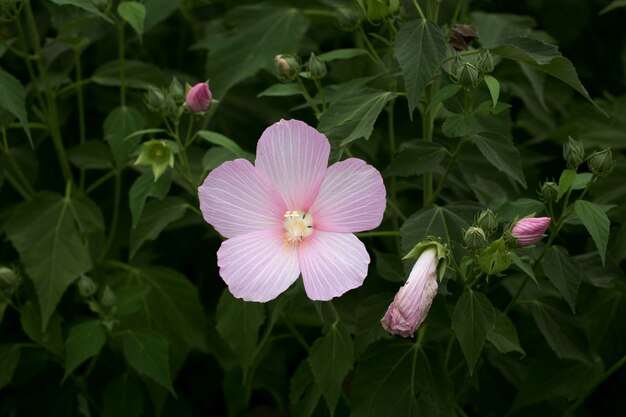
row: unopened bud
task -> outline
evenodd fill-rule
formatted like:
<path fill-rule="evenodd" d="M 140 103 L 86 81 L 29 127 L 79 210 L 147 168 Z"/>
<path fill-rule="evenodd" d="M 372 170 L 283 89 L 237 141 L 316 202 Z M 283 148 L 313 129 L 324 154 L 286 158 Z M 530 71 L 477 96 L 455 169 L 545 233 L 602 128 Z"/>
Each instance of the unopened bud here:
<path fill-rule="evenodd" d="M 12 287 L 18 283 L 19 282 L 19 278 L 15 272 L 11 269 L 3 266 L 4 267 L 0 267 L 0 281 L 2 281 L 7 286 Z"/>
<path fill-rule="evenodd" d="M 594 151 L 590 156 L 588 162 L 589 167 L 593 174 L 594 175 L 600 177 L 605 177 L 611 173 L 615 166 L 615 162 L 612 157 L 612 152 L 610 148 L 606 148 L 600 151 Z"/>
<path fill-rule="evenodd" d="M 135 165 L 146 165 L 152 167 L 155 182 L 160 176 L 161 176 L 168 166 L 173 168 L 174 164 L 174 153 L 170 144 L 164 140 L 149 140 L 151 141 L 144 142 L 142 150 L 139 156 L 135 162 Z"/>
<path fill-rule="evenodd" d="M 165 95 L 162 90 L 157 88 L 153 86 L 150 86 L 144 97 L 146 105 L 150 110 L 156 112 L 160 111 L 163 107 L 165 99 Z"/>
<path fill-rule="evenodd" d="M 80 295 L 85 298 L 92 296 L 97 290 L 97 286 L 95 282 L 90 278 L 84 275 L 82 275 L 79 279 L 77 283 Z"/>
<path fill-rule="evenodd" d="M 495 66 L 494 59 L 489 50 L 483 50 L 480 54 L 477 64 L 478 68 L 484 73 L 489 73 L 493 71 Z"/>
<path fill-rule="evenodd" d="M 547 181 L 541 186 L 540 194 L 542 199 L 545 203 L 555 202 L 558 195 L 558 186 L 555 182 Z"/>
<path fill-rule="evenodd" d="M 291 55 L 276 55 L 274 59 L 275 66 L 277 78 L 281 81 L 291 81 L 295 79 L 298 75 L 300 71 L 300 65 L 299 60 L 295 57 Z"/>
<path fill-rule="evenodd" d="M 478 216 L 477 221 L 476 219 L 476 224 L 486 232 L 487 235 L 493 232 L 497 229 L 499 223 L 498 218 L 495 213 L 493 213 L 490 209 L 486 209 L 481 212 Z"/>
<path fill-rule="evenodd" d="M 326 64 L 322 61 L 313 53 L 311 53 L 310 57 L 307 64 L 307 69 L 311 78 L 314 79 L 320 79 L 327 75 L 327 71 Z"/>
<path fill-rule="evenodd" d="M 454 62 L 452 69 L 451 77 L 454 82 L 467 88 L 479 85 L 482 80 L 484 74 L 472 63 L 461 58 L 460 55 L 457 55 Z"/>
<path fill-rule="evenodd" d="M 169 94 L 175 102 L 179 104 L 183 102 L 185 100 L 185 96 L 183 87 L 179 81 L 174 77 L 171 82 L 169 88 Z"/>
<path fill-rule="evenodd" d="M 576 170 L 583 161 L 585 157 L 585 153 L 583 145 L 581 142 L 569 137 L 568 142 L 563 145 L 563 157 L 567 163 L 567 167 L 571 169 Z"/>
<path fill-rule="evenodd" d="M 101 296 L 101 300 L 100 301 L 102 305 L 106 307 L 110 307 L 116 304 L 117 299 L 115 294 L 111 288 L 107 285 L 104 289 Z"/>
<path fill-rule="evenodd" d="M 466 246 L 471 249 L 478 249 L 484 247 L 487 241 L 485 233 L 480 227 L 469 227 L 464 233 L 464 241 Z"/>
<path fill-rule="evenodd" d="M 187 93 L 185 101 L 186 103 L 186 107 L 193 113 L 203 113 L 207 111 L 210 106 L 212 102 L 212 95 L 207 82 L 199 83 L 190 88 Z"/>
<path fill-rule="evenodd" d="M 399 0 L 358 0 L 358 3 L 371 21 L 377 21 L 382 19 L 393 13 L 397 12 L 399 8 Z"/>

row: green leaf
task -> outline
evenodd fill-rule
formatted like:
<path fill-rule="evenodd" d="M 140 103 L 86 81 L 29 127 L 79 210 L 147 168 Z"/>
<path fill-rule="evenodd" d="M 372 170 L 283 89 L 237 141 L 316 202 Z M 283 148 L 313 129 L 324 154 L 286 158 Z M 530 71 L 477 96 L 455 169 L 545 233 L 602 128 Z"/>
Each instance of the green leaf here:
<path fill-rule="evenodd" d="M 385 337 L 386 333 L 381 324 L 381 320 L 393 298 L 393 294 L 381 293 L 369 297 L 359 304 L 356 311 L 356 316 L 357 320 L 355 337 L 354 342 L 354 350 L 355 358 L 359 358 L 368 346 L 382 338 Z"/>
<path fill-rule="evenodd" d="M 476 145 L 485 158 L 496 168 L 500 171 L 508 175 L 526 189 L 526 182 L 521 164 L 521 157 L 519 152 L 511 140 L 498 133 L 484 132 L 471 138 L 472 142 Z"/>
<path fill-rule="evenodd" d="M 34 283 L 41 309 L 42 329 L 46 327 L 49 319 L 67 287 L 81 275 L 87 272 L 93 267 L 88 250 L 80 236 L 69 208 L 72 200 L 53 193 L 44 192 L 36 195 L 32 200 L 21 205 L 6 225 L 6 233 L 18 252 L 28 275 Z"/>
<path fill-rule="evenodd" d="M 134 60 L 126 59 L 124 62 L 124 67 L 125 75 L 124 84 L 126 88 L 137 89 L 147 89 L 151 86 L 166 86 L 166 81 L 165 76 L 160 68 L 152 64 Z M 94 83 L 106 86 L 111 86 L 118 87 L 121 85 L 119 76 L 120 72 L 119 60 L 115 60 L 106 63 L 97 68 L 92 75 L 91 79 Z"/>
<path fill-rule="evenodd" d="M 90 320 L 79 324 L 75 325 L 70 329 L 69 334 L 65 342 L 66 351 L 65 362 L 65 371 L 64 380 L 68 376 L 81 364 L 88 359 L 98 354 L 106 342 L 106 335 L 102 324 L 97 320 Z"/>
<path fill-rule="evenodd" d="M 440 70 L 447 48 L 447 43 L 440 27 L 429 21 L 420 19 L 409 21 L 401 25 L 396 37 L 394 48 L 395 55 L 400 65 L 408 97 L 408 109 L 411 117 L 427 84 Z"/>
<path fill-rule="evenodd" d="M 216 327 L 219 334 L 233 351 L 237 357 L 241 366 L 244 375 L 246 375 L 248 369 L 253 361 L 258 339 L 258 331 L 265 321 L 265 309 L 263 303 L 246 302 L 240 299 L 234 298 L 228 290 L 225 290 L 220 298 L 217 306 L 216 319 L 217 323 Z"/>
<path fill-rule="evenodd" d="M 601 258 L 604 266 L 608 240 L 609 240 L 610 220 L 603 210 L 597 204 L 584 200 L 577 200 L 574 205 L 574 209 L 576 214 L 580 219 L 592 237 L 595 243 Z"/>
<path fill-rule="evenodd" d="M 317 58 L 321 61 L 329 62 L 340 59 L 349 59 L 367 54 L 367 50 L 356 48 L 348 48 L 344 49 L 339 49 L 324 53 L 317 56 Z"/>
<path fill-rule="evenodd" d="M 559 246 L 552 246 L 547 251 L 542 263 L 545 274 L 549 279 L 551 283 L 555 286 L 563 298 L 569 305 L 573 313 L 575 310 L 575 306 L 578 290 L 583 277 L 581 268 L 575 260 L 569 256 L 566 250 Z"/>
<path fill-rule="evenodd" d="M 529 367 L 527 375 L 521 386 L 514 404 L 514 410 L 532 404 L 556 397 L 563 397 L 570 401 L 585 395 L 602 376 L 603 372 L 603 367 L 601 363 L 592 364 L 574 361 L 558 361 L 550 360 L 537 363 Z"/>
<path fill-rule="evenodd" d="M 207 69 L 206 73 L 211 75 L 211 80 L 214 97 L 223 98 L 231 87 L 243 80 L 255 74 L 262 68 L 272 72 L 274 64 L 273 59 L 277 54 L 296 53 L 301 39 L 308 29 L 309 20 L 300 10 L 294 7 L 274 6 L 263 4 L 257 4 L 237 7 L 225 15 L 224 21 L 231 29 L 220 38 L 218 43 L 214 39 L 210 39 Z"/>
<path fill-rule="evenodd" d="M 68 5 L 72 5 L 82 9 L 94 15 L 98 16 L 112 24 L 115 23 L 111 19 L 99 10 L 94 4 L 92 0 L 50 0 L 54 3 L 61 6 Z"/>
<path fill-rule="evenodd" d="M 328 405 L 331 414 L 333 416 L 337 401 L 340 395 L 343 380 L 353 365 L 354 361 L 354 352 L 352 339 L 347 329 L 340 323 L 336 323 L 330 326 L 330 327 L 325 335 L 317 339 L 311 347 L 308 360 L 310 366 L 316 382 L 320 389 Z"/>
<path fill-rule="evenodd" d="M 4 109 L 18 118 L 32 146 L 33 144 L 28 123 L 28 119 L 25 102 L 25 91 L 18 79 L 9 73 L 0 68 L 0 90 L 2 90 L 2 94 L 0 94 L 0 108 Z"/>
<path fill-rule="evenodd" d="M 85 234 L 89 234 L 105 230 L 105 226 L 103 216 L 101 211 L 97 204 L 92 200 L 85 196 L 79 195 L 70 200 L 69 204 L 69 208 L 80 232 Z"/>
<path fill-rule="evenodd" d="M 414 145 L 403 149 L 392 161 L 382 174 L 386 177 L 393 176 L 397 176 L 401 177 L 419 175 L 433 171 L 437 168 L 448 153 L 448 152 L 441 144 L 434 142 L 419 141 Z"/>
<path fill-rule="evenodd" d="M 144 30 L 144 25 L 146 14 L 146 9 L 144 5 L 140 3 L 133 1 L 126 1 L 119 4 L 117 8 L 117 11 L 121 18 L 127 22 L 132 27 L 139 37 L 140 41 L 141 41 Z"/>
<path fill-rule="evenodd" d="M 468 364 L 470 375 L 473 374 L 474 368 L 483 348 L 487 336 L 495 326 L 496 320 L 495 310 L 487 297 L 483 294 L 479 292 L 466 289 L 457 302 L 452 318 L 452 327 L 460 343 L 464 355 Z"/>
<path fill-rule="evenodd" d="M 155 181 L 152 170 L 147 170 L 137 178 L 131 187 L 129 193 L 129 202 L 132 220 L 132 227 L 136 228 L 141 217 L 148 197 L 154 197 L 158 199 L 162 199 L 168 194 L 171 184 L 171 172 L 168 170 Z"/>
<path fill-rule="evenodd" d="M 344 146 L 360 138 L 368 139 L 372 133 L 374 125 L 379 115 L 388 101 L 395 97 L 395 93 L 366 87 L 347 94 L 331 104 L 327 111 L 324 112 L 320 118 L 318 126 L 318 130 L 326 134 L 332 139 L 342 139 L 339 146 Z"/>
<path fill-rule="evenodd" d="M 140 417 L 144 408 L 144 394 L 137 378 L 128 373 L 126 373 L 115 378 L 108 384 L 104 390 L 102 402 L 103 406 L 102 417 Z"/>
<path fill-rule="evenodd" d="M 280 97 L 298 95 L 302 94 L 301 90 L 297 83 L 277 83 L 267 88 L 257 95 L 257 97 L 262 97 L 266 96 L 273 97 Z"/>
<path fill-rule="evenodd" d="M 615 0 L 609 4 L 602 9 L 599 13 L 599 15 L 602 15 L 610 11 L 617 9 L 617 8 L 626 7 L 626 0 Z"/>
<path fill-rule="evenodd" d="M 124 140 L 127 136 L 143 127 L 144 121 L 140 112 L 132 107 L 126 106 L 115 108 L 107 117 L 104 122 L 103 128 L 104 132 L 104 139 L 109 143 L 115 162 L 118 167 L 123 165 L 130 154 L 136 149 L 139 144 L 140 138 L 136 138 Z"/>
<path fill-rule="evenodd" d="M 126 296 L 134 298 L 146 298 L 143 304 L 145 311 L 145 318 L 154 328 L 167 337 L 172 344 L 184 344 L 190 347 L 203 351 L 207 350 L 206 341 L 207 325 L 203 306 L 200 302 L 197 289 L 186 277 L 173 269 L 151 266 L 136 270 L 133 276 L 139 280 L 140 288 L 130 287 L 135 289 Z M 118 301 L 120 310 L 124 305 L 124 292 L 120 291 Z M 130 304 L 138 302 L 135 300 L 126 300 Z M 145 287 L 152 289 L 146 294 Z M 135 308 L 131 305 L 126 305 L 131 310 Z"/>
<path fill-rule="evenodd" d="M 448 99 L 453 97 L 461 90 L 462 86 L 459 84 L 449 84 L 437 90 L 430 101 L 429 106 L 428 104 L 427 110 L 431 110 L 433 108 L 438 104 L 442 103 Z"/>
<path fill-rule="evenodd" d="M 492 242 L 486 247 L 483 250 L 478 257 L 478 264 L 483 272 L 489 275 L 499 275 L 509 267 L 511 263 L 511 257 L 510 252 L 507 248 L 504 239 L 500 238 Z"/>
<path fill-rule="evenodd" d="M 148 295 L 152 289 L 150 286 L 129 286 L 127 287 L 123 287 L 117 290 L 116 293 L 117 300 L 115 305 L 116 309 L 116 314 L 119 316 L 129 315 L 138 312 L 145 304 Z"/>
<path fill-rule="evenodd" d="M 572 169 L 565 169 L 562 173 L 559 179 L 558 185 L 558 189 L 557 200 L 558 201 L 569 191 L 577 177 L 576 171 Z"/>
<path fill-rule="evenodd" d="M 573 65 L 567 58 L 563 57 L 555 46 L 534 38 L 526 37 L 511 37 L 499 41 L 495 44 L 486 46 L 492 53 L 530 66 L 547 73 L 552 76 L 564 82 L 578 92 L 604 114 L 604 112 L 592 99 L 585 88 L 580 81 Z"/>
<path fill-rule="evenodd" d="M 166 340 L 160 335 L 151 331 L 144 330 L 142 331 L 126 330 L 121 339 L 124 354 L 129 365 L 139 373 L 152 379 L 168 390 L 173 393 L 172 380 L 169 361 L 168 344 Z"/>
<path fill-rule="evenodd" d="M 146 11 L 144 25 L 144 33 L 148 31 L 167 18 L 179 9 L 183 0 L 147 0 L 144 2 Z"/>
<path fill-rule="evenodd" d="M 497 350 L 501 353 L 518 352 L 522 354 L 525 354 L 524 350 L 520 346 L 516 328 L 512 321 L 503 313 L 497 311 L 495 318 L 495 324 L 491 331 L 487 334 L 487 340 L 495 346 Z"/>
<path fill-rule="evenodd" d="M 71 163 L 81 169 L 110 169 L 114 167 L 112 156 L 109 148 L 102 140 L 91 140 L 69 149 L 67 155 Z"/>
<path fill-rule="evenodd" d="M 588 362 L 590 361 L 589 355 L 586 353 L 587 349 L 586 337 L 582 330 L 582 326 L 575 317 L 569 314 L 558 306 L 549 304 L 542 300 L 537 300 L 529 304 L 533 318 L 548 344 L 559 358 L 573 359 Z"/>
<path fill-rule="evenodd" d="M 202 159 L 202 166 L 205 172 L 208 172 L 216 168 L 226 161 L 237 159 L 237 155 L 225 148 L 219 147 L 212 147 L 206 151 Z"/>
<path fill-rule="evenodd" d="M 402 263 L 400 257 L 396 254 L 382 253 L 374 249 L 376 260 L 376 270 L 381 277 L 392 282 L 400 282 L 404 283 L 406 280 Z"/>
<path fill-rule="evenodd" d="M 311 417 L 313 414 L 321 398 L 321 390 L 314 382 L 314 378 L 309 365 L 308 361 L 304 360 L 300 364 L 296 370 L 290 381 L 290 392 L 289 397 L 290 401 L 293 406 L 292 415 L 302 417 Z"/>
<path fill-rule="evenodd" d="M 15 369 L 16 369 L 20 359 L 20 348 L 18 344 L 13 344 L 11 345 L 4 345 L 0 346 L 0 390 L 9 384 L 12 380 Z"/>
<path fill-rule="evenodd" d="M 45 326 L 43 325 L 39 311 L 33 302 L 29 301 L 20 308 L 20 320 L 22 328 L 29 338 L 41 346 L 57 355 L 62 356 L 63 350 L 63 343 L 61 327 L 61 317 L 56 311 L 51 316 Z"/>
<path fill-rule="evenodd" d="M 500 93 L 500 84 L 498 80 L 494 77 L 488 74 L 483 77 L 483 79 L 490 93 L 492 100 L 494 109 L 498 102 L 499 97 Z"/>
<path fill-rule="evenodd" d="M 539 214 L 545 210 L 545 205 L 540 201 L 533 199 L 525 198 L 521 198 L 514 201 L 507 201 L 500 207 L 497 210 L 498 215 L 505 221 L 517 218 L 522 218 L 534 214 Z"/>
<path fill-rule="evenodd" d="M 131 260 L 146 240 L 155 240 L 165 228 L 171 223 L 181 218 L 185 213 L 189 205 L 186 201 L 178 197 L 167 197 L 162 200 L 156 200 L 149 202 L 146 206 L 142 215 L 135 228 L 130 231 L 129 248 L 129 255 Z"/>
<path fill-rule="evenodd" d="M 442 239 L 442 241 L 452 247 L 453 252 L 459 250 L 463 239 L 461 230 L 469 227 L 476 213 L 481 208 L 476 205 L 453 204 L 445 207 L 435 207 L 420 210 L 411 216 L 405 221 L 400 230 L 402 243 L 402 253 L 407 253 L 418 243 L 424 240 L 429 236 L 433 236 Z"/>
<path fill-rule="evenodd" d="M 531 266 L 519 257 L 515 252 L 511 251 L 510 253 L 511 259 L 514 265 L 515 265 L 522 271 L 527 275 L 534 281 L 537 286 L 538 284 L 537 279 L 533 271 Z"/>
<path fill-rule="evenodd" d="M 244 158 L 249 160 L 253 160 L 254 156 L 248 152 L 243 150 L 237 143 L 232 140 L 221 134 L 216 132 L 206 131 L 198 131 L 197 135 L 208 142 L 222 147 L 234 153 L 237 157 Z"/>

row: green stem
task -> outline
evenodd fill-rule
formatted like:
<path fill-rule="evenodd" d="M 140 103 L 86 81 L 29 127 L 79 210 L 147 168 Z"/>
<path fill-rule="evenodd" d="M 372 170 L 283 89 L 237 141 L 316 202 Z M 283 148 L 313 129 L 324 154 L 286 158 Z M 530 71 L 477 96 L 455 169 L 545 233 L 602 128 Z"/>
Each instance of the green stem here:
<path fill-rule="evenodd" d="M 118 25 L 118 44 L 119 66 L 120 90 L 120 105 L 125 108 L 126 102 L 126 83 L 125 60 L 125 25 L 122 20 Z"/>
<path fill-rule="evenodd" d="M 302 12 L 307 15 L 310 16 L 326 17 L 328 18 L 335 19 L 338 15 L 334 12 L 329 10 L 315 9 L 303 9 Z"/>
<path fill-rule="evenodd" d="M 7 158 L 17 177 L 17 180 L 11 182 L 18 193 L 22 194 L 22 197 L 28 200 L 33 196 L 35 192 L 30 183 L 27 179 L 21 168 L 13 158 L 10 152 L 8 144 L 8 140 L 6 132 L 6 129 L 1 129 L 4 148 L 4 152 Z"/>
<path fill-rule="evenodd" d="M 183 145 L 180 138 L 180 129 L 179 120 L 176 119 L 174 129 L 173 136 L 181 151 L 177 154 L 183 169 L 182 170 L 182 174 L 185 179 L 191 186 L 190 191 L 193 195 L 195 189 L 197 186 L 193 178 L 187 157 L 186 149 Z"/>
<path fill-rule="evenodd" d="M 85 194 L 87 195 L 94 191 L 97 188 L 111 178 L 116 175 L 116 170 L 111 170 L 95 181 L 85 190 Z"/>
<path fill-rule="evenodd" d="M 457 0 L 456 6 L 446 35 L 446 40 L 449 40 L 452 30 L 456 24 L 459 14 L 463 4 L 463 0 Z"/>
<path fill-rule="evenodd" d="M 356 233 L 356 236 L 361 237 L 368 237 L 389 236 L 400 236 L 400 232 L 396 231 L 374 231 L 370 232 L 364 232 Z"/>
<path fill-rule="evenodd" d="M 89 78 L 85 78 L 87 79 L 81 79 L 81 81 L 76 81 L 66 85 L 58 90 L 57 95 L 60 96 L 80 87 L 84 86 L 91 83 L 93 79 Z"/>
<path fill-rule="evenodd" d="M 402 221 L 406 221 L 407 217 L 402 212 L 396 204 L 389 198 L 387 198 L 387 203 Z"/>
<path fill-rule="evenodd" d="M 385 71 L 389 73 L 389 69 L 380 56 L 369 39 L 362 26 L 359 26 L 359 32 L 364 42 L 369 53 L 371 59 L 377 64 L 382 67 Z"/>
<path fill-rule="evenodd" d="M 388 133 L 389 147 L 390 159 L 394 158 L 396 154 L 395 122 L 394 115 L 395 99 L 392 99 L 387 106 L 386 110 L 388 117 Z M 391 176 L 390 181 L 390 199 L 393 203 L 393 205 L 397 207 L 397 181 L 395 176 Z M 394 230 L 399 230 L 398 214 L 394 212 L 392 219 L 392 226 Z M 399 239 L 396 239 L 396 246 L 398 250 L 400 247 L 400 243 Z"/>
<path fill-rule="evenodd" d="M 286 314 L 282 314 L 284 324 L 286 325 L 295 338 L 307 352 L 307 354 L 310 350 L 310 347 L 304 338 L 296 328 L 291 322 Z"/>
<path fill-rule="evenodd" d="M 571 415 L 585 402 L 589 395 L 594 392 L 597 387 L 606 380 L 623 366 L 626 364 L 626 355 L 625 355 L 609 369 L 580 397 L 579 397 L 577 401 L 567 408 L 563 416 L 566 417 Z"/>
<path fill-rule="evenodd" d="M 316 116 L 317 119 L 319 119 L 321 114 L 319 109 L 318 107 L 313 100 L 308 91 L 301 78 L 297 76 L 298 83 L 299 83 L 302 94 L 307 102 L 314 112 Z"/>
<path fill-rule="evenodd" d="M 82 80 L 82 68 L 79 49 L 78 47 L 74 49 L 75 66 L 77 87 L 77 98 L 79 122 L 79 136 L 80 144 L 84 145 L 86 138 L 85 116 L 84 99 L 82 86 L 80 83 Z M 80 170 L 79 183 L 79 187 L 82 191 L 84 187 L 85 177 L 85 170 L 81 168 Z"/>
<path fill-rule="evenodd" d="M 427 202 L 427 207 L 433 204 L 439 196 L 443 189 L 445 185 L 449 175 L 462 147 L 466 140 L 467 139 L 463 138 L 459 142 L 449 161 L 443 176 L 440 181 L 436 189 L 431 197 L 431 200 Z"/>
<path fill-rule="evenodd" d="M 98 258 L 98 263 L 102 263 L 108 253 L 114 239 L 116 231 L 118 220 L 120 207 L 121 187 L 121 182 L 122 172 L 116 168 L 115 173 L 114 203 L 112 218 L 110 226 L 108 235 L 102 250 Z"/>
<path fill-rule="evenodd" d="M 30 78 L 34 88 L 38 100 L 41 108 L 44 109 L 46 108 L 44 99 L 39 86 L 38 81 L 36 76 L 32 65 L 30 61 L 40 59 L 36 56 L 31 56 L 31 58 L 25 60 L 26 67 Z M 28 55 L 28 47 L 26 42 L 26 38 L 22 24 L 19 16 L 15 21 L 19 36 L 20 41 L 24 50 L 25 55 Z"/>
<path fill-rule="evenodd" d="M 25 1 L 24 8 L 28 25 L 31 35 L 33 48 L 37 57 L 37 65 L 41 78 L 42 78 L 47 101 L 47 122 L 49 126 L 49 131 L 56 151 L 59 164 L 65 181 L 73 181 L 71 170 L 66 154 L 60 129 L 56 98 L 50 86 L 48 79 L 46 70 L 42 64 L 41 55 L 40 39 L 37 27 L 31 7 L 30 1 Z"/>
<path fill-rule="evenodd" d="M 524 289 L 530 277 L 526 275 L 523 281 L 511 300 L 510 301 L 507 305 L 503 311 L 504 314 L 507 314 L 510 309 L 514 306 Z"/>
<path fill-rule="evenodd" d="M 425 14 L 417 1 L 418 0 L 412 0 L 413 3 L 416 9 L 422 20 L 426 20 Z"/>
<path fill-rule="evenodd" d="M 426 90 L 426 101 L 424 107 L 425 109 L 422 116 L 422 132 L 423 140 L 427 142 L 432 142 L 433 134 L 434 115 L 429 108 L 432 95 L 433 95 L 434 84 L 431 84 Z M 428 172 L 423 175 L 423 207 L 429 207 L 433 200 L 433 177 L 432 172 Z"/>
<path fill-rule="evenodd" d="M 320 97 L 322 101 L 322 112 L 325 112 L 327 109 L 327 102 L 325 94 L 324 89 L 321 83 L 318 79 L 315 79 L 314 81 L 320 95 Z"/>

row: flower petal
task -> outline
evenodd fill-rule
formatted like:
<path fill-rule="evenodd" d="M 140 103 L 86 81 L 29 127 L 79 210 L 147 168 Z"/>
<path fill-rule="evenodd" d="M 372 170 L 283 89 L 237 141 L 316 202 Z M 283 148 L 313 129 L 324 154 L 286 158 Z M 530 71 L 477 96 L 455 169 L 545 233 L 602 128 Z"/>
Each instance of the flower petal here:
<path fill-rule="evenodd" d="M 381 175 L 375 168 L 356 158 L 351 158 L 337 163 L 328 168 L 320 189 L 319 194 L 310 210 L 316 230 L 323 230 L 337 232 L 357 232 L 374 229 L 379 226 L 382 220 L 386 205 L 386 192 Z"/>
<path fill-rule="evenodd" d="M 341 295 L 350 290 L 361 286 L 367 274 L 370 257 L 363 244 L 355 235 L 347 233 L 337 233 L 315 230 L 312 235 L 307 238 L 300 244 L 298 254 L 300 266 L 306 292 L 309 298 L 313 300 L 328 300 Z"/>
<path fill-rule="evenodd" d="M 229 238 L 254 231 L 282 226 L 286 207 L 278 193 L 263 173 L 259 171 L 248 161 L 244 159 L 239 159 L 226 162 L 211 172 L 198 190 L 199 194 L 200 206 L 204 219 L 214 227 L 222 235 Z"/>
<path fill-rule="evenodd" d="M 300 273 L 296 246 L 285 244 L 283 231 L 279 229 L 272 229 L 268 230 L 257 231 L 234 237 L 223 242 L 217 253 L 220 275 L 226 283 L 234 296 L 249 301 L 265 302 L 273 299 L 286 290 L 298 277 Z"/>
<path fill-rule="evenodd" d="M 316 197 L 327 167 L 330 150 L 330 145 L 327 138 L 316 130 L 305 123 L 297 120 L 282 120 L 266 129 L 259 140 L 257 147 L 257 156 L 255 164 L 258 169 L 265 173 L 271 182 L 277 189 L 290 210 L 307 211 Z"/>

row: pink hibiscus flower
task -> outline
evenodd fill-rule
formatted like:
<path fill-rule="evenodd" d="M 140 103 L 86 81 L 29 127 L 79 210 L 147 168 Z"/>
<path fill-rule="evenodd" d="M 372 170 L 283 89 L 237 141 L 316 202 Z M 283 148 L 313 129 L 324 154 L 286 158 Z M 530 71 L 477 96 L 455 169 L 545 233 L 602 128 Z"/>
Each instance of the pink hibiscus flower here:
<path fill-rule="evenodd" d="M 367 274 L 370 258 L 363 244 L 353 233 L 376 228 L 381 222 L 386 204 L 386 192 L 380 173 L 360 159 L 350 158 L 327 167 L 331 144 L 325 136 L 303 122 L 296 120 L 281 120 L 265 130 L 258 142 L 255 165 L 244 159 L 226 162 L 211 172 L 199 188 L 200 207 L 205 220 L 226 238 L 217 253 L 220 274 L 234 296 L 249 301 L 265 302 L 275 298 L 289 287 L 301 273 L 308 298 L 315 300 L 329 300 L 361 285 Z"/>

